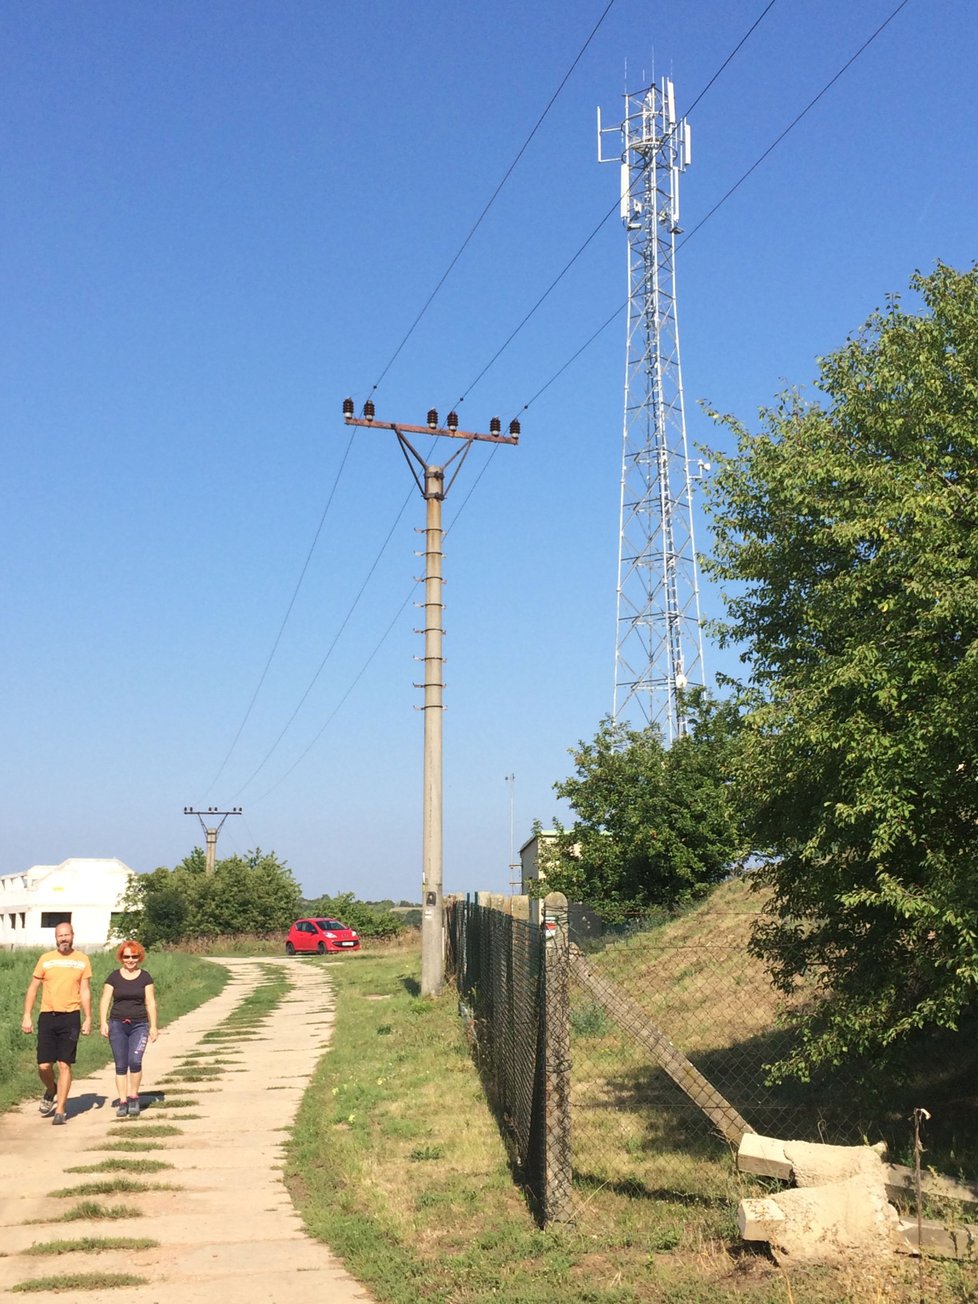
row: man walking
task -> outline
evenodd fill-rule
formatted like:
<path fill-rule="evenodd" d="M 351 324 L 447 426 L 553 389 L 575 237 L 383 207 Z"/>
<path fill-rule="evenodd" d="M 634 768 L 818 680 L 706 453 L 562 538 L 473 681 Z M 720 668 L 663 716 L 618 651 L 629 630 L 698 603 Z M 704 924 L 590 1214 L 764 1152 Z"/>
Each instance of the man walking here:
<path fill-rule="evenodd" d="M 41 1011 L 38 1018 L 37 1041 L 38 1073 L 45 1089 L 39 1110 L 43 1117 L 54 1115 L 54 1125 L 63 1125 L 66 1121 L 66 1104 L 71 1084 L 79 1034 L 89 1035 L 91 1030 L 91 964 L 88 956 L 73 949 L 74 932 L 70 924 L 62 922 L 55 929 L 56 950 L 44 953 L 38 960 L 25 997 L 22 1031 L 27 1035 L 33 1031 L 32 1012 L 38 989 L 42 992 Z"/>

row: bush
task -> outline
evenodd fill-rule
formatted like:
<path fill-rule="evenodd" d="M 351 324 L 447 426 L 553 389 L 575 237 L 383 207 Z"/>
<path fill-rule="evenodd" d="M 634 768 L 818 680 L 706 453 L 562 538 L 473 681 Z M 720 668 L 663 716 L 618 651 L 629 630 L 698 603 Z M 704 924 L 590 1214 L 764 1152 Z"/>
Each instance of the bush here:
<path fill-rule="evenodd" d="M 207 874 L 204 853 L 199 848 L 173 869 L 162 867 L 131 881 L 113 931 L 118 936 L 136 936 L 144 945 L 171 944 L 190 938 L 211 938 L 224 934 L 258 934 L 286 930 L 300 912 L 301 891 L 286 863 L 273 854 L 256 849 L 243 858 L 236 856 L 216 863 L 214 873 Z"/>

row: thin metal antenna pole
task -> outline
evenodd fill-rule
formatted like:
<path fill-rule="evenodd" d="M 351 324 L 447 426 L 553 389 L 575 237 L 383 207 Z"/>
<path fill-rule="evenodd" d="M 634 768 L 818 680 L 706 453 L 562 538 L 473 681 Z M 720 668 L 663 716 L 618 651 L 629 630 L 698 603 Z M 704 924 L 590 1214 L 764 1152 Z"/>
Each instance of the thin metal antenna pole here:
<path fill-rule="evenodd" d="M 505 777 L 509 789 L 510 821 L 509 889 L 511 894 L 518 894 L 522 888 L 522 875 L 516 872 L 522 868 L 515 858 L 515 774 L 511 773 Z"/>

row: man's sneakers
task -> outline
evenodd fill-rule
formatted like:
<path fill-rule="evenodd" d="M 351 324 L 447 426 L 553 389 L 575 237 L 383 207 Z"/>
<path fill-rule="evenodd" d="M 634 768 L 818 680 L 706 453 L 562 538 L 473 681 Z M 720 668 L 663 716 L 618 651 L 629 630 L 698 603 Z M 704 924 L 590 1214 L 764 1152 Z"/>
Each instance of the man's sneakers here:
<path fill-rule="evenodd" d="M 55 1125 L 66 1125 L 66 1115 L 63 1113 L 56 1113 L 54 1114 L 53 1123 Z"/>
<path fill-rule="evenodd" d="M 42 1116 L 47 1117 L 56 1111 L 56 1104 L 55 1093 L 45 1093 L 39 1104 L 39 1111 Z"/>
<path fill-rule="evenodd" d="M 121 1099 L 116 1110 L 116 1118 L 127 1118 L 129 1113 L 129 1108 L 127 1100 Z"/>
<path fill-rule="evenodd" d="M 127 1112 L 129 1117 L 138 1117 L 140 1113 L 140 1101 L 138 1096 L 136 1097 L 130 1097 L 128 1101 Z"/>

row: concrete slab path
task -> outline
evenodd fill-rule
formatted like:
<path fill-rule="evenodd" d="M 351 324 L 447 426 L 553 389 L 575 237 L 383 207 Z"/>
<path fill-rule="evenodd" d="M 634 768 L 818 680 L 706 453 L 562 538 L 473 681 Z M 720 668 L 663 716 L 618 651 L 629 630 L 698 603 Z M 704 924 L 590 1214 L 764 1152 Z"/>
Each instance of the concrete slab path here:
<path fill-rule="evenodd" d="M 281 958 L 221 960 L 231 975 L 221 995 L 164 1028 L 144 1058 L 143 1112 L 139 1120 L 116 1120 L 113 1066 L 73 1083 L 66 1127 L 39 1116 L 36 1100 L 0 1116 L 0 1292 L 8 1293 L 14 1284 L 44 1277 L 91 1273 L 130 1273 L 145 1280 L 145 1285 L 71 1292 L 73 1297 L 91 1304 L 212 1304 L 215 1298 L 235 1300 L 235 1304 L 285 1304 L 300 1295 L 327 1304 L 370 1304 L 370 1297 L 325 1246 L 307 1236 L 282 1180 L 283 1148 L 308 1081 L 328 1045 L 334 1017 L 328 962 Z M 162 1160 L 174 1167 L 139 1179 L 173 1188 L 70 1199 L 50 1192 L 120 1174 L 72 1174 L 66 1169 L 128 1155 L 105 1147 L 164 1120 L 180 1129 L 176 1135 L 157 1138 L 162 1148 L 128 1156 Z M 205 1033 L 216 1028 L 262 980 L 261 964 L 281 966 L 291 982 L 288 994 L 252 1034 L 218 1043 L 200 1041 Z M 24 1252 L 38 1242 L 122 1236 L 152 1238 L 156 1248 L 30 1256 Z M 227 1061 L 224 1073 L 213 1082 L 162 1084 L 161 1080 L 197 1051 Z M 60 1221 L 65 1211 L 86 1198 L 138 1208 L 140 1216 L 109 1220 Z M 65 1294 L 40 1291 L 29 1296 L 39 1301 L 65 1299 Z M 197 1103 L 178 1107 L 179 1099 Z"/>

